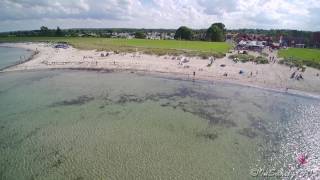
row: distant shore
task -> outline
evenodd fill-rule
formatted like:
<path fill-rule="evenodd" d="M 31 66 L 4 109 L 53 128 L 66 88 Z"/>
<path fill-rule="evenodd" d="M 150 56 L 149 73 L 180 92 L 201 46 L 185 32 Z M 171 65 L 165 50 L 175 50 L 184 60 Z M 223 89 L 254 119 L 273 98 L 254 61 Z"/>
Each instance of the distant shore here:
<path fill-rule="evenodd" d="M 159 74 L 171 77 L 177 77 L 190 80 L 198 80 L 233 83 L 252 87 L 256 87 L 283 92 L 287 92 L 295 94 L 317 97 L 320 95 L 320 77 L 316 76 L 320 71 L 313 68 L 308 68 L 303 74 L 303 80 L 294 80 L 289 77 L 295 71 L 286 66 L 275 63 L 273 64 L 253 64 L 252 62 L 244 63 L 235 63 L 226 57 L 214 60 L 210 67 L 208 61 L 199 57 L 187 58 L 182 60 L 173 56 L 162 56 L 148 55 L 140 53 L 121 53 L 117 54 L 113 52 L 108 52 L 104 51 L 100 52 L 92 50 L 81 50 L 70 47 L 66 49 L 60 49 L 54 48 L 51 44 L 43 43 L 6 43 L 0 45 L 1 46 L 24 48 L 38 53 L 33 55 L 28 61 L 14 65 L 1 71 L 0 72 L 20 71 L 27 70 L 60 69 L 90 70 L 101 71 L 126 71 L 147 74 Z"/>

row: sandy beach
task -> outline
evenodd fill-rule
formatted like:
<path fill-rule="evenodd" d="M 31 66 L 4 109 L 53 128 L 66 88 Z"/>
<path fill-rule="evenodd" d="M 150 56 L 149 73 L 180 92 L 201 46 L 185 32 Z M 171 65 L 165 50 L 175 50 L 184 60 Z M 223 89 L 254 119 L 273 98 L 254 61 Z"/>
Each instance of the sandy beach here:
<path fill-rule="evenodd" d="M 23 48 L 40 52 L 31 59 L 31 60 L 3 70 L 2 72 L 29 70 L 54 69 L 90 69 L 103 70 L 126 71 L 144 73 L 160 73 L 164 75 L 184 78 L 189 79 L 213 81 L 220 81 L 258 87 L 282 91 L 295 92 L 301 91 L 319 95 L 320 93 L 320 77 L 317 75 L 320 71 L 316 69 L 308 67 L 303 74 L 303 80 L 290 79 L 291 74 L 297 69 L 274 63 L 262 65 L 258 65 L 251 62 L 245 63 L 235 63 L 231 60 L 227 58 L 230 54 L 227 54 L 227 57 L 221 59 L 216 59 L 210 67 L 208 67 L 209 59 L 194 58 L 187 58 L 189 62 L 183 63 L 177 57 L 165 56 L 157 56 L 138 53 L 115 54 L 114 52 L 99 52 L 92 50 L 80 50 L 71 47 L 67 49 L 55 49 L 51 44 L 39 43 L 16 43 L 14 44 L 1 44 L 1 46 L 16 47 Z M 100 53 L 106 54 L 110 55 L 102 57 Z M 243 74 L 238 73 L 243 70 Z"/>

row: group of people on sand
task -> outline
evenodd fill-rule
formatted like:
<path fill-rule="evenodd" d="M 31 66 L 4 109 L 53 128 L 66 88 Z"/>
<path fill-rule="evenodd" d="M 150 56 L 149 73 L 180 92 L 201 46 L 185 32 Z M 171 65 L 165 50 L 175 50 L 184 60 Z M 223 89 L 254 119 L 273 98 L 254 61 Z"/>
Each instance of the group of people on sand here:
<path fill-rule="evenodd" d="M 93 57 L 91 56 L 83 56 L 83 60 L 86 59 L 93 59 Z"/>
<path fill-rule="evenodd" d="M 44 61 L 40 62 L 42 63 L 49 66 L 54 65 L 62 65 L 73 64 L 76 62 L 55 62 Z M 80 64 L 80 63 L 81 62 L 77 63 Z"/>
<path fill-rule="evenodd" d="M 294 71 L 291 75 L 290 77 L 291 79 L 302 80 L 304 79 L 302 75 L 302 73 L 297 70 L 298 71 Z"/>
<path fill-rule="evenodd" d="M 189 66 L 185 64 L 191 61 L 185 57 L 178 57 L 177 60 L 179 60 L 178 66 L 179 65 L 180 65 L 184 67 L 185 68 L 189 68 Z"/>
<path fill-rule="evenodd" d="M 269 59 L 269 63 L 274 63 L 272 64 L 276 63 L 276 58 L 274 56 L 270 56 Z"/>
<path fill-rule="evenodd" d="M 107 57 L 111 54 L 107 52 L 108 53 L 103 54 L 105 53 L 101 53 L 100 56 L 103 57 Z"/>

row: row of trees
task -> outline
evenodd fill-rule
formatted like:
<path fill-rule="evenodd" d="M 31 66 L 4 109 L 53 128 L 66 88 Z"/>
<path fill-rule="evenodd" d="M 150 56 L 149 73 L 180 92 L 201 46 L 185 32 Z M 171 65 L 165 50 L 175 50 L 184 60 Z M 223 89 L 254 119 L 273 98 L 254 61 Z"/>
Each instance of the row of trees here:
<path fill-rule="evenodd" d="M 2 37 L 11 36 L 17 36 L 21 37 L 26 36 L 66 36 L 77 37 L 80 35 L 85 37 L 89 36 L 102 37 L 107 37 L 105 38 L 111 37 L 112 33 L 128 33 L 133 35 L 137 32 L 139 37 L 143 32 L 144 34 L 149 33 L 155 32 L 162 33 L 173 33 L 177 30 L 173 29 L 146 29 L 124 28 L 87 28 L 59 29 L 61 28 L 54 29 L 50 29 L 45 26 L 43 26 L 38 30 L 30 30 L 18 31 L 4 32 L 0 32 L 0 36 Z"/>
<path fill-rule="evenodd" d="M 64 34 L 62 30 L 61 30 L 58 26 L 56 30 L 52 30 L 45 26 L 41 26 L 40 29 L 40 34 L 38 35 L 43 36 L 56 36 L 60 37 L 65 35 Z"/>
<path fill-rule="evenodd" d="M 196 36 L 197 33 L 193 30 L 185 26 L 180 27 L 176 32 L 174 38 L 180 40 L 204 40 L 208 41 L 221 42 L 225 41 L 226 31 L 225 25 L 222 23 L 214 23 L 208 28 L 204 34 L 203 33 L 202 35 L 200 31 L 200 36 Z"/>
<path fill-rule="evenodd" d="M 80 36 L 83 37 L 103 37 L 110 38 L 114 32 L 117 33 L 129 33 L 137 38 L 145 38 L 146 33 L 152 32 L 165 33 L 175 33 L 175 39 L 182 40 L 194 40 L 217 41 L 224 41 L 225 39 L 226 29 L 224 23 L 214 23 L 207 29 L 191 29 L 187 27 L 183 26 L 177 30 L 171 29 L 143 29 L 121 28 L 98 28 L 76 29 L 61 29 L 58 27 L 55 29 L 50 29 L 47 27 L 43 26 L 38 30 L 24 31 L 4 32 L 0 33 L 0 37 L 15 36 L 23 37 L 30 36 L 67 36 L 76 37 Z M 293 30 L 279 30 L 273 29 L 269 30 L 257 29 L 239 29 L 235 30 L 228 30 L 228 33 L 253 34 L 261 34 L 272 37 L 276 41 L 281 35 L 287 38 L 296 39 L 304 43 L 308 47 L 320 47 L 320 32 L 303 31 Z"/>

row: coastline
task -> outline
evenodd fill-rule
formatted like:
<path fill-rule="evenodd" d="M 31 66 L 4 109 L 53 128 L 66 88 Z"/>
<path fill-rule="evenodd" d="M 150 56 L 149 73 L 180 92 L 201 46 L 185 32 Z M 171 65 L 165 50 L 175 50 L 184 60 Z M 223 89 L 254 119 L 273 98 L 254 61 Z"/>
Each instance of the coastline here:
<path fill-rule="evenodd" d="M 98 51 L 79 50 L 72 47 L 65 49 L 56 49 L 45 43 L 5 43 L 0 45 L 1 46 L 23 48 L 34 52 L 39 51 L 37 54 L 33 54 L 27 61 L 21 62 L 1 70 L 0 73 L 19 71 L 38 70 L 84 70 L 104 72 L 129 72 L 144 75 L 152 75 L 182 80 L 191 80 L 218 83 L 236 84 L 242 86 L 257 88 L 265 90 L 320 99 L 320 77 L 313 77 L 312 75 L 320 71 L 312 68 L 308 68 L 304 76 L 304 80 L 298 81 L 289 79 L 290 74 L 289 67 L 277 64 L 259 65 L 254 65 L 251 63 L 234 63 L 226 57 L 221 59 L 217 59 L 213 64 L 213 67 L 205 67 L 209 60 L 205 60 L 198 58 L 190 58 L 190 62 L 178 66 L 179 60 L 172 60 L 173 57 L 160 57 L 152 55 L 147 55 L 139 53 L 116 54 L 112 54 L 107 57 L 101 57 Z M 258 69 L 255 77 L 249 77 L 249 71 L 253 73 L 253 69 Z M 243 69 L 248 73 L 245 75 L 238 75 L 239 70 Z M 227 77 L 223 76 L 224 71 L 231 75 Z M 270 72 L 272 78 L 267 74 L 270 69 L 275 71 Z M 220 67 L 221 64 L 226 64 L 227 68 Z M 193 72 L 196 72 L 196 76 L 193 78 Z"/>
<path fill-rule="evenodd" d="M 31 51 L 31 55 L 29 55 L 26 59 L 22 61 L 18 61 L 8 66 L 1 68 L 0 69 L 0 73 L 5 70 L 16 66 L 27 62 L 30 61 L 35 58 L 35 57 L 38 53 L 38 52 L 31 49 L 19 47 L 8 46 L 4 45 L 4 47 L 0 42 L 0 47 L 11 48 L 19 48 L 24 49 L 28 51 Z"/>

